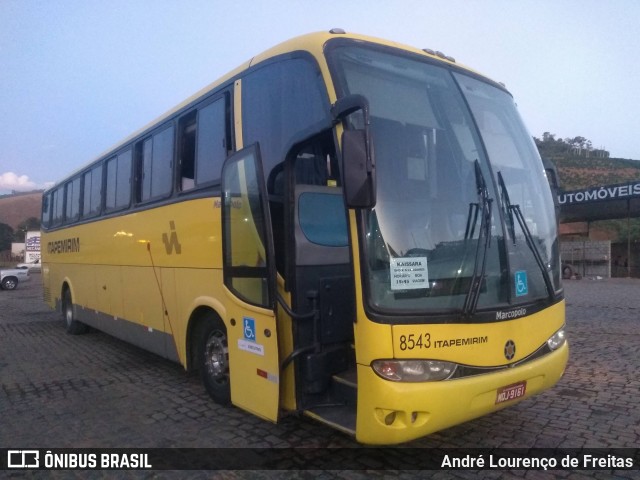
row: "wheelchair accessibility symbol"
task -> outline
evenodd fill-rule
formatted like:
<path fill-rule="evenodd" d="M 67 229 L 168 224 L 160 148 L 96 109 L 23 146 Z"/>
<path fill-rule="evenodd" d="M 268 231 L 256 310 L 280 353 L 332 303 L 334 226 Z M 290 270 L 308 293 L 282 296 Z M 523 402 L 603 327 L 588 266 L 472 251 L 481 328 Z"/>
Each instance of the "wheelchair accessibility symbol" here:
<path fill-rule="evenodd" d="M 256 341 L 255 320 L 251 318 L 247 317 L 243 317 L 244 340 Z"/>
<path fill-rule="evenodd" d="M 515 288 L 516 296 L 523 296 L 528 294 L 528 286 L 527 275 L 526 271 L 516 271 L 515 274 Z"/>

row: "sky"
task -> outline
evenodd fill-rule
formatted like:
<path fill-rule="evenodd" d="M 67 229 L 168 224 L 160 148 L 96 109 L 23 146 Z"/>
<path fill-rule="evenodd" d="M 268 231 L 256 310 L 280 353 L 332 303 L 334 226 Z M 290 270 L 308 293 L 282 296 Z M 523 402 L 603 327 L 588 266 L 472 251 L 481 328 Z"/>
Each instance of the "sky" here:
<path fill-rule="evenodd" d="M 298 35 L 337 27 L 418 47 L 438 50 L 508 86 L 532 135 L 540 138 L 545 131 L 562 138 L 581 136 L 591 140 L 594 148 L 605 148 L 615 157 L 640 160 L 640 34 L 640 2 L 631 0 L 232 0 L 0 0 L 0 193 L 45 188 L 84 165 L 210 83 L 267 48 Z"/>

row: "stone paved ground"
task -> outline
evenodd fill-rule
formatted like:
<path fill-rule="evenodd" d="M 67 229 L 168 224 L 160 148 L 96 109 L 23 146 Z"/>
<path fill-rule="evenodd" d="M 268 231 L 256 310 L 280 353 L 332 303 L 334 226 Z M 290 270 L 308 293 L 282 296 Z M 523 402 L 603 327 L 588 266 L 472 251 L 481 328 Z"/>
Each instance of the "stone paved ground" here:
<path fill-rule="evenodd" d="M 65 334 L 59 316 L 43 303 L 39 274 L 15 291 L 0 291 L 0 448 L 129 447 L 147 448 L 162 447 L 322 447 L 359 448 L 351 438 L 305 418 L 288 417 L 276 426 L 235 408 L 219 406 L 210 401 L 196 377 L 185 373 L 181 367 L 101 333 L 73 336 Z M 583 280 L 566 282 L 568 336 L 572 353 L 565 376 L 554 389 L 507 409 L 410 443 L 409 447 L 428 448 L 479 447 L 640 448 L 640 280 L 615 279 L 599 281 Z M 364 471 L 303 471 L 145 472 L 134 474 L 139 478 L 370 478 L 411 478 L 428 476 L 408 471 L 387 472 L 374 470 L 376 465 L 363 465 Z M 606 472 L 481 471 L 483 478 L 565 478 L 570 479 L 613 478 Z M 47 478 L 113 478 L 115 472 L 62 472 L 47 472 Z M 478 471 L 431 472 L 433 478 L 478 478 Z M 618 472 L 614 478 L 640 478 L 639 472 Z M 4 471 L 16 478 L 23 476 Z"/>

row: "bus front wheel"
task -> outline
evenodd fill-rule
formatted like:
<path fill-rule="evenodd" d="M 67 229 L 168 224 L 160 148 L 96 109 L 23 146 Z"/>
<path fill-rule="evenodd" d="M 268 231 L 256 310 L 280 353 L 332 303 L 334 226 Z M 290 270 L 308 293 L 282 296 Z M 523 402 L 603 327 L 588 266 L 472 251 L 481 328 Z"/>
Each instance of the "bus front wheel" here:
<path fill-rule="evenodd" d="M 230 389 L 229 366 L 228 347 L 226 330 L 222 321 L 213 315 L 208 315 L 204 320 L 199 334 L 198 365 L 203 383 L 208 393 L 216 403 L 225 405 L 230 403 Z"/>
<path fill-rule="evenodd" d="M 67 333 L 74 335 L 85 333 L 87 329 L 86 325 L 75 319 L 71 291 L 66 287 L 63 292 L 62 301 L 62 308 L 63 320 L 64 320 Z"/>

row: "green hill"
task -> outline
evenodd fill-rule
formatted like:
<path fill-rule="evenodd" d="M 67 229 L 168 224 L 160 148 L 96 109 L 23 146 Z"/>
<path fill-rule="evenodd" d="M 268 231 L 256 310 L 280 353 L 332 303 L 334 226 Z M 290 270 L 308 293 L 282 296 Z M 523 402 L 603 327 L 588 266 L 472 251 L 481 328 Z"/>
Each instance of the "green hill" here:
<path fill-rule="evenodd" d="M 556 139 L 554 134 L 544 133 L 542 139 L 534 137 L 535 142 L 542 157 L 549 159 L 556 165 L 560 179 L 562 190 L 567 191 L 604 185 L 622 183 L 640 179 L 640 161 L 620 158 L 610 158 L 608 151 L 601 149 L 592 149 L 590 141 L 581 136 L 573 139 Z"/>
<path fill-rule="evenodd" d="M 635 180 L 640 180 L 640 161 L 616 158 L 596 158 L 574 157 L 567 157 L 554 160 L 560 179 L 562 189 L 567 191 L 604 185 L 608 185 L 627 182 Z"/>

